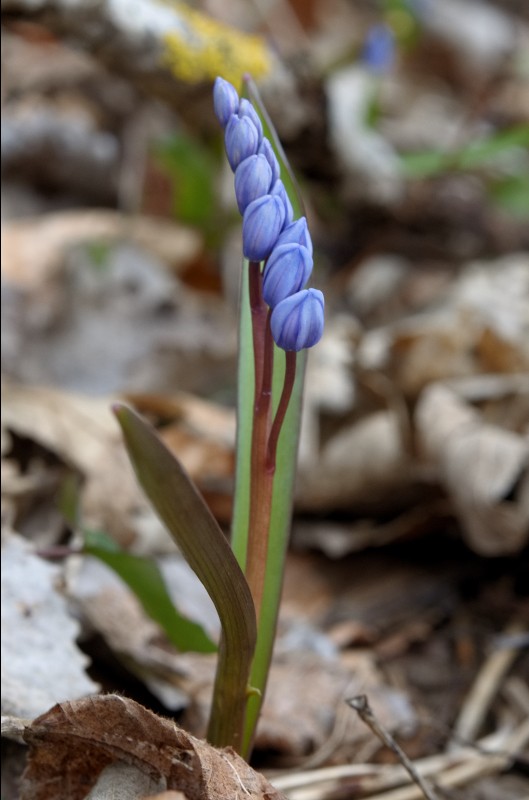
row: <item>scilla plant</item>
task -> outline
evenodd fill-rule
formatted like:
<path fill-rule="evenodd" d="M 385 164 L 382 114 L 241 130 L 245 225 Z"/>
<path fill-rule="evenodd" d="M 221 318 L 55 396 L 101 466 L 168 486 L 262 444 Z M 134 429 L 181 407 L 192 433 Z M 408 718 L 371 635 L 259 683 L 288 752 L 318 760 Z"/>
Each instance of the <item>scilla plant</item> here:
<path fill-rule="evenodd" d="M 236 199 L 242 218 L 242 268 L 239 335 L 236 467 L 232 529 L 229 542 L 179 462 L 142 418 L 123 404 L 113 406 L 131 460 L 143 490 L 213 600 L 222 626 L 207 739 L 216 746 L 231 746 L 248 759 L 267 683 L 276 629 L 291 516 L 306 350 L 320 341 L 324 324 L 324 300 L 321 291 L 306 287 L 313 268 L 313 250 L 309 231 L 279 144 L 250 78 L 245 78 L 246 97 L 240 97 L 233 85 L 219 77 L 213 86 L 214 111 L 223 129 L 226 155 L 233 173 Z"/>

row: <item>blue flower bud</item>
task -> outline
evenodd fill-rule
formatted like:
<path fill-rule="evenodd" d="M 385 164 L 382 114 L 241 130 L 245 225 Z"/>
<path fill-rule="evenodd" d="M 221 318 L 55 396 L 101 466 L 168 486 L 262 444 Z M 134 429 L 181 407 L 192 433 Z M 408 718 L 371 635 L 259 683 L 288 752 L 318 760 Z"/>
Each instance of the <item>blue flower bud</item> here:
<path fill-rule="evenodd" d="M 293 208 L 283 183 L 279 178 L 273 185 L 270 191 L 271 195 L 279 197 L 283 203 L 285 208 L 285 225 L 289 225 L 293 221 L 294 215 Z"/>
<path fill-rule="evenodd" d="M 266 138 L 263 139 L 259 146 L 258 153 L 265 156 L 272 170 L 272 185 L 280 178 L 280 166 L 270 141 Z"/>
<path fill-rule="evenodd" d="M 235 171 L 234 181 L 235 191 L 238 207 L 241 214 L 244 214 L 245 209 L 252 201 L 269 193 L 272 179 L 272 171 L 264 155 L 252 155 L 241 162 Z"/>
<path fill-rule="evenodd" d="M 272 311 L 270 323 L 272 335 L 277 345 L 281 348 L 288 351 L 295 351 L 314 346 L 322 336 L 324 324 L 324 298 L 322 292 L 316 289 L 310 288 L 299 292 L 284 299 Z"/>
<path fill-rule="evenodd" d="M 277 196 L 268 194 L 251 202 L 247 207 L 243 216 L 242 236 L 243 242 L 243 253 L 246 258 L 252 261 L 261 261 L 269 257 L 285 221 L 285 209 L 283 201 Z"/>
<path fill-rule="evenodd" d="M 215 115 L 224 129 L 231 115 L 237 113 L 239 109 L 239 97 L 237 92 L 233 85 L 221 77 L 217 77 L 214 83 L 213 92 L 213 98 Z"/>
<path fill-rule="evenodd" d="M 263 275 L 263 296 L 266 303 L 272 308 L 287 297 L 300 291 L 306 283 L 312 271 L 313 265 L 312 257 L 306 247 L 291 243 L 275 247 L 266 263 Z"/>
<path fill-rule="evenodd" d="M 248 157 L 257 153 L 259 142 L 259 137 L 258 130 L 248 116 L 239 117 L 238 115 L 232 114 L 227 123 L 225 130 L 225 146 L 228 160 L 233 172 L 241 162 Z"/>
<path fill-rule="evenodd" d="M 277 241 L 276 246 L 277 246 L 289 243 L 296 243 L 305 246 L 311 255 L 313 254 L 313 247 L 312 242 L 308 228 L 306 218 L 303 216 L 286 226 L 281 233 Z"/>
<path fill-rule="evenodd" d="M 250 101 L 245 98 L 240 99 L 238 114 L 241 117 L 248 117 L 254 124 L 258 132 L 259 139 L 259 143 L 261 143 L 263 138 L 263 129 L 261 120 Z"/>

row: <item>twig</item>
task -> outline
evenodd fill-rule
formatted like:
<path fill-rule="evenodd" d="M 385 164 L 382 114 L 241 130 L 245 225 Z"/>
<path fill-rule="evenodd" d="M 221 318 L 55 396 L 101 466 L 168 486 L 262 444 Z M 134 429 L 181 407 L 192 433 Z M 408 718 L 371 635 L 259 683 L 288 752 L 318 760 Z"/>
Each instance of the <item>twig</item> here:
<path fill-rule="evenodd" d="M 357 764 L 340 765 L 294 773 L 272 779 L 274 786 L 287 794 L 291 800 L 324 800 L 327 792 L 331 793 L 337 789 L 341 781 L 354 778 L 355 790 L 360 798 L 369 796 L 370 800 L 417 800 L 421 795 L 421 790 L 415 785 L 401 785 L 410 779 L 401 765 Z M 476 745 L 420 759 L 415 762 L 415 770 L 424 776 L 433 776 L 437 784 L 445 788 L 458 787 L 476 778 L 502 770 L 511 762 L 513 757 L 523 748 L 529 737 L 529 722 L 525 721 L 515 730 L 500 729 L 480 740 Z"/>
<path fill-rule="evenodd" d="M 436 783 L 445 790 L 458 786 L 465 785 L 478 778 L 482 778 L 488 775 L 494 774 L 506 768 L 516 753 L 524 747 L 529 740 L 529 720 L 527 720 L 514 731 L 513 731 L 506 746 L 506 752 L 495 755 L 478 755 L 450 768 L 436 776 Z M 410 786 L 399 789 L 371 796 L 369 800 L 421 800 L 416 787 Z"/>
<path fill-rule="evenodd" d="M 478 674 L 471 689 L 466 698 L 454 727 L 454 736 L 468 740 L 473 740 L 478 734 L 503 678 L 512 664 L 518 652 L 517 648 L 513 647 L 493 651 L 483 665 Z M 520 622 L 515 621 L 506 629 L 506 634 L 519 633 L 522 629 Z"/>
<path fill-rule="evenodd" d="M 438 800 L 438 797 L 433 789 L 417 771 L 413 764 L 391 735 L 381 724 L 374 715 L 370 706 L 366 695 L 359 695 L 346 701 L 358 714 L 362 720 L 382 742 L 394 752 L 401 763 L 408 772 L 413 780 L 420 788 L 427 800 Z"/>

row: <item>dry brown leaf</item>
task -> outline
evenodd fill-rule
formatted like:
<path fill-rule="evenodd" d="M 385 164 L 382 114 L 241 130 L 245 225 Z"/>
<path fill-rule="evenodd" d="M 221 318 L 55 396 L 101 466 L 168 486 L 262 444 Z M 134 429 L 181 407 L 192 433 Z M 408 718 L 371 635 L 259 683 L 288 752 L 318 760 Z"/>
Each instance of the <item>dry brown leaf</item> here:
<path fill-rule="evenodd" d="M 462 524 L 464 534 L 471 548 L 482 555 L 500 555 L 518 552 L 529 540 L 529 436 L 519 434 L 485 422 L 477 411 L 461 399 L 453 389 L 441 384 L 435 384 L 422 393 L 416 411 L 416 421 L 419 444 L 425 454 L 436 466 L 441 481 L 450 495 Z"/>
<path fill-rule="evenodd" d="M 489 262 L 471 262 L 466 265 L 445 295 L 418 313 L 398 319 L 394 322 L 366 332 L 359 345 L 357 359 L 359 366 L 367 371 L 381 371 L 390 376 L 403 394 L 414 398 L 430 383 L 451 379 L 468 377 L 491 371 L 503 373 L 526 372 L 529 368 L 529 260 L 526 253 L 515 253 Z"/>
<path fill-rule="evenodd" d="M 411 480 L 410 463 L 404 447 L 402 435 L 397 415 L 390 411 L 382 411 L 368 415 L 348 428 L 340 430 L 323 448 L 317 467 L 312 470 L 303 464 L 298 479 L 298 490 L 297 499 L 299 506 L 305 509 L 345 508 L 375 502 L 379 505 L 384 495 L 389 496 L 409 485 Z"/>
<path fill-rule="evenodd" d="M 386 684 L 370 653 L 350 653 L 342 658 L 327 658 L 310 651 L 292 650 L 281 655 L 275 659 L 270 675 L 269 687 L 257 731 L 256 747 L 297 758 L 311 754 L 325 746 L 342 713 L 345 698 L 358 692 L 368 691 L 375 700 L 378 711 L 394 730 L 409 726 L 411 721 L 415 722 L 414 714 L 404 693 L 394 691 Z M 347 743 L 357 746 L 370 737 L 351 720 L 351 725 L 347 733 Z M 398 694 L 400 704 L 399 713 L 395 713 L 394 701 Z"/>
<path fill-rule="evenodd" d="M 236 424 L 235 411 L 186 393 L 173 396 L 127 394 L 128 400 L 141 414 L 165 423 L 160 430 L 160 436 L 166 445 L 176 454 L 190 476 L 200 488 L 205 500 L 218 520 L 228 525 L 231 519 L 233 482 L 235 464 L 235 430 Z"/>
<path fill-rule="evenodd" d="M 160 541 L 169 539 L 142 497 L 126 455 L 119 430 L 110 409 L 113 398 L 96 399 L 40 387 L 30 387 L 3 381 L 2 400 L 4 424 L 8 430 L 36 442 L 50 451 L 76 470 L 85 480 L 81 495 L 82 519 L 85 526 L 108 531 L 120 544 L 141 543 L 142 537 L 138 525 L 149 520 L 151 533 Z"/>
<path fill-rule="evenodd" d="M 147 217 L 131 217 L 111 210 L 84 211 L 70 210 L 30 219 L 6 221 L 2 226 L 2 275 L 5 280 L 29 288 L 38 288 L 52 279 L 63 269 L 66 250 L 83 242 L 114 242 L 122 240 L 131 241 L 155 255 L 177 273 L 186 267 L 200 253 L 201 243 L 198 234 L 171 221 Z"/>
<path fill-rule="evenodd" d="M 81 493 L 82 519 L 84 526 L 107 531 L 123 546 L 133 545 L 137 553 L 174 552 L 174 545 L 142 494 L 128 460 L 119 429 L 110 409 L 117 396 L 94 398 L 50 388 L 25 386 L 4 380 L 2 386 L 3 423 L 6 429 L 40 444 L 76 470 L 85 480 Z M 228 517 L 231 506 L 231 480 L 233 468 L 234 415 L 218 406 L 184 394 L 178 394 L 164 403 L 139 398 L 139 411 L 158 413 L 159 404 L 167 411 L 169 406 L 175 421 L 167 431 L 167 444 L 173 450 L 221 519 Z"/>
<path fill-rule="evenodd" d="M 181 790 L 188 800 L 232 800 L 238 796 L 266 800 L 280 800 L 284 796 L 254 771 L 230 748 L 219 750 L 185 732 L 172 721 L 160 717 L 131 700 L 114 694 L 57 705 L 34 721 L 25 731 L 25 739 L 30 747 L 27 767 L 22 780 L 21 800 L 82 800 L 93 787 L 103 769 L 117 761 L 131 765 L 155 779 L 165 778 L 168 790 Z"/>

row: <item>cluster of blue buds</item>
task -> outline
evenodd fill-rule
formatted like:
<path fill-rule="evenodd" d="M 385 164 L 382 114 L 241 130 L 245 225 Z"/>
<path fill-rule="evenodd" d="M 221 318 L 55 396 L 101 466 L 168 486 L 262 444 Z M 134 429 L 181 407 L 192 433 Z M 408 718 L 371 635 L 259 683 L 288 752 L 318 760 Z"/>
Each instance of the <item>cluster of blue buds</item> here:
<path fill-rule="evenodd" d="M 317 289 L 304 289 L 313 268 L 313 248 L 305 216 L 294 220 L 294 212 L 283 183 L 280 178 L 280 167 L 270 141 L 264 136 L 261 121 L 250 101 L 239 96 L 235 88 L 227 81 L 219 77 L 215 81 L 213 94 L 215 113 L 224 130 L 225 145 L 228 161 L 234 174 L 235 193 L 238 207 L 243 217 L 242 233 L 244 257 L 253 262 L 265 262 L 263 273 L 263 298 L 272 310 L 270 323 L 273 338 L 278 346 L 285 350 L 295 351 L 314 346 L 322 337 L 324 322 L 324 295 Z"/>

